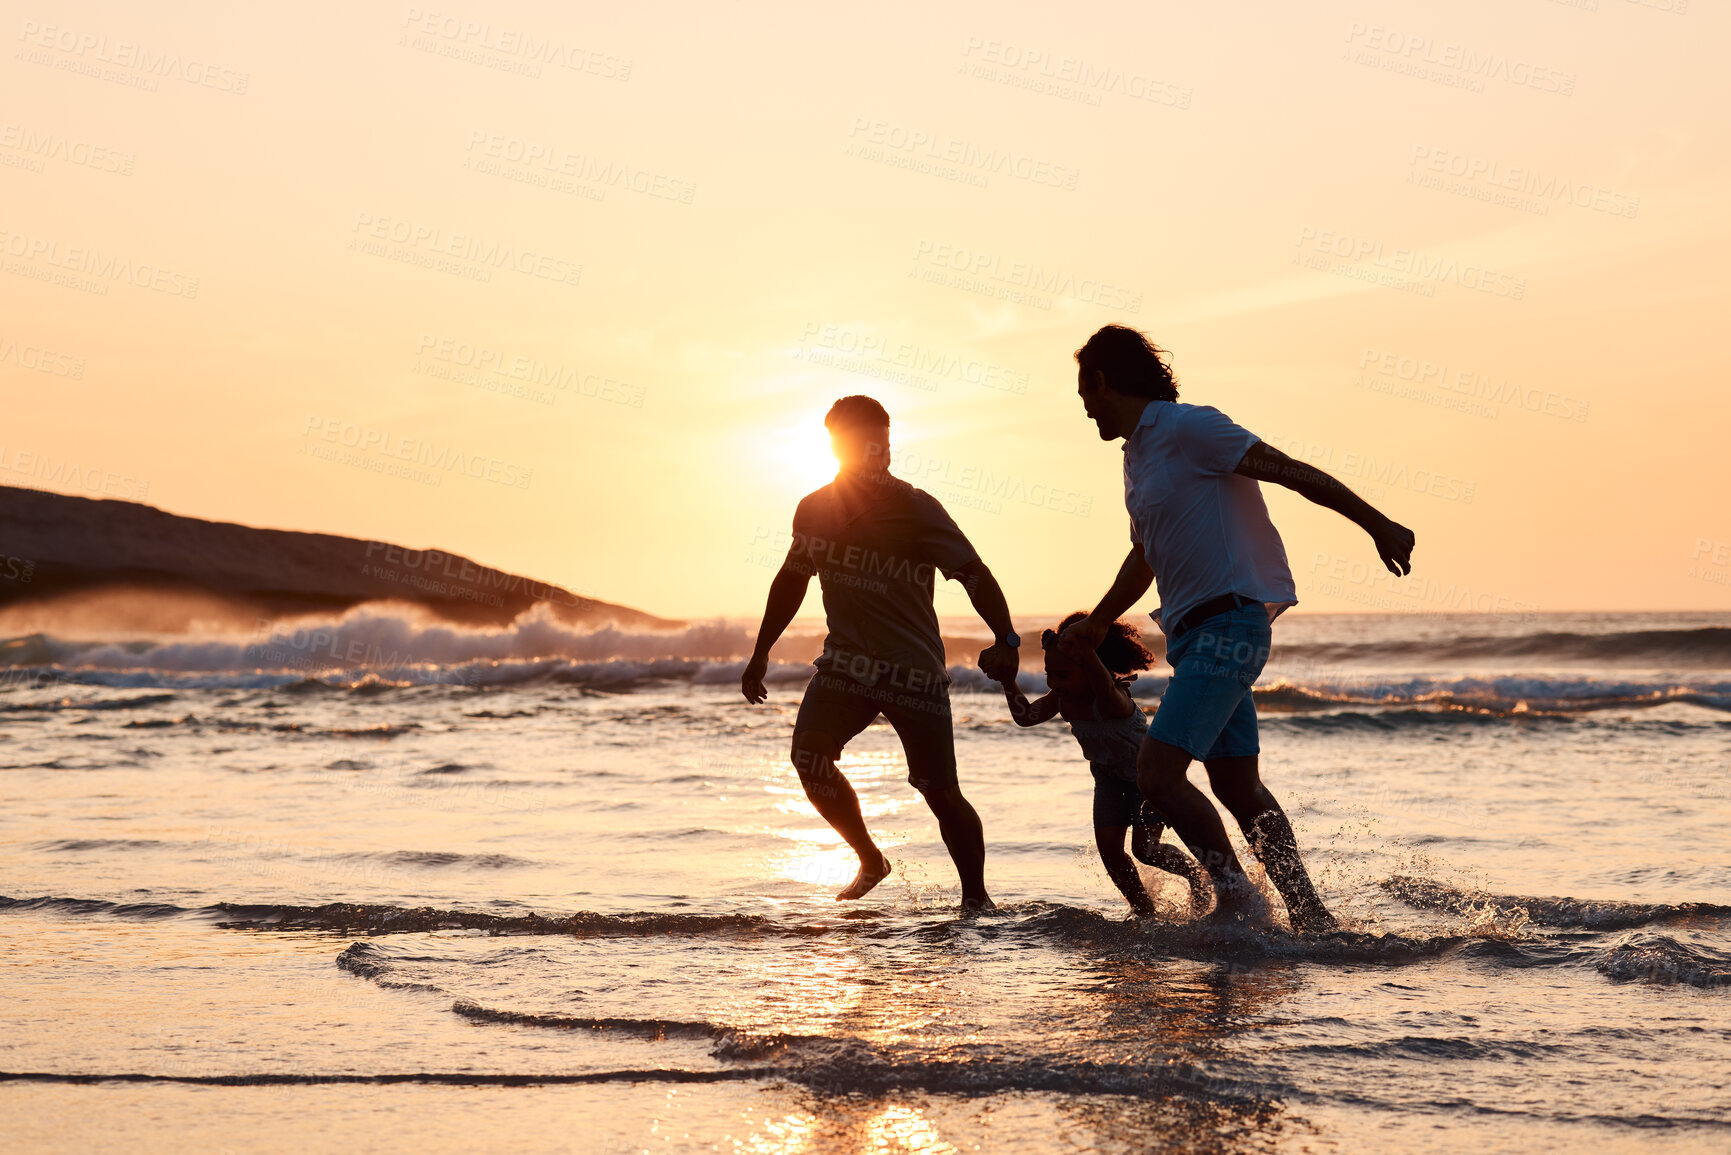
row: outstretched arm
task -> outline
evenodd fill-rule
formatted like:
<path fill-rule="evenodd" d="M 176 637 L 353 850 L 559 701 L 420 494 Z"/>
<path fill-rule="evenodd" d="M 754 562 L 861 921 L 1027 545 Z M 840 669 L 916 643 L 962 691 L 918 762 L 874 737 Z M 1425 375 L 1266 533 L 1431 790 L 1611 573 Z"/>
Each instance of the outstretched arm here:
<path fill-rule="evenodd" d="M 1060 700 L 1058 694 L 1050 692 L 1031 702 L 1020 692 L 1013 677 L 1002 684 L 1013 719 L 1019 726 L 1028 727 L 1040 724 L 1054 717 L 1059 711 Z"/>
<path fill-rule="evenodd" d="M 772 582 L 753 654 L 741 677 L 741 690 L 747 701 L 757 705 L 768 697 L 763 678 L 767 670 L 769 651 L 801 608 L 810 580 L 810 573 L 785 562 Z"/>
<path fill-rule="evenodd" d="M 980 654 L 979 665 L 982 671 L 995 680 L 1013 683 L 1019 663 L 1019 654 L 1015 648 L 998 641 L 1014 631 L 1011 615 L 1004 595 L 994 576 L 982 560 L 976 558 L 954 571 L 955 578 L 963 583 L 972 604 L 993 635 L 994 643 Z"/>
<path fill-rule="evenodd" d="M 1126 688 L 1105 666 L 1099 656 L 1098 650 L 1088 652 L 1083 662 L 1083 667 L 1090 686 L 1100 706 L 1102 717 L 1114 719 L 1129 717 L 1137 708 Z"/>
<path fill-rule="evenodd" d="M 1292 458 L 1264 442 L 1259 441 L 1247 451 L 1234 472 L 1261 481 L 1269 481 L 1293 490 L 1310 501 L 1336 511 L 1360 526 L 1373 538 L 1379 557 L 1390 571 L 1398 576 L 1410 573 L 1415 537 L 1413 532 L 1388 518 L 1355 494 L 1345 485 L 1320 469 Z"/>
<path fill-rule="evenodd" d="M 1139 544 L 1133 544 L 1109 590 L 1089 616 L 1064 630 L 1061 636 L 1062 644 L 1080 657 L 1093 654 L 1105 636 L 1112 623 L 1129 610 L 1147 590 L 1154 576 Z"/>

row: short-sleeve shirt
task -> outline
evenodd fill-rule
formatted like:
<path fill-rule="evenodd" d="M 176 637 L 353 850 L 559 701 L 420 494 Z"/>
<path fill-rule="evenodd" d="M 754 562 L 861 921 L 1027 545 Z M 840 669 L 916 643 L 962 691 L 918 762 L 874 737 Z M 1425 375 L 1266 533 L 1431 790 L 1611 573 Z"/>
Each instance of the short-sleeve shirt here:
<path fill-rule="evenodd" d="M 887 473 L 873 476 L 845 474 L 801 500 L 794 516 L 792 542 L 786 565 L 819 578 L 829 631 L 824 652 L 814 665 L 869 686 L 885 685 L 917 692 L 948 685 L 943 646 L 933 599 L 937 574 L 949 578 L 979 555 L 935 497 Z"/>
<path fill-rule="evenodd" d="M 1271 618 L 1297 602 L 1295 585 L 1279 534 L 1272 523 L 1257 480 L 1233 472 L 1248 450 L 1260 439 L 1212 407 L 1152 400 L 1124 445 L 1124 478 L 1132 541 L 1141 547 L 1155 578 L 1161 605 L 1151 616 L 1164 629 L 1201 603 L 1226 594 L 1238 594 L 1266 603 Z"/>

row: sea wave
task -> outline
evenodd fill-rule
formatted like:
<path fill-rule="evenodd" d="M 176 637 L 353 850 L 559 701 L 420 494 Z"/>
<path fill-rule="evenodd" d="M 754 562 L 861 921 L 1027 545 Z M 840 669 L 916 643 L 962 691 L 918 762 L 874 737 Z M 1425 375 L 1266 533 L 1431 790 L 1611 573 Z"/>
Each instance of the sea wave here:
<path fill-rule="evenodd" d="M 1632 934 L 1608 948 L 1595 964 L 1601 973 L 1618 982 L 1640 982 L 1657 985 L 1684 985 L 1700 989 L 1731 989 L 1731 955 L 1702 946 L 1691 946 L 1663 934 Z"/>
<path fill-rule="evenodd" d="M 335 666 L 315 673 L 263 669 L 194 671 L 141 665 L 127 669 L 93 666 L 15 666 L 0 683 L 0 713 L 144 710 L 176 703 L 174 691 L 255 690 L 302 694 L 343 693 L 371 697 L 422 687 L 446 687 L 456 692 L 552 686 L 615 694 L 655 688 L 730 689 L 738 684 L 745 662 L 663 656 L 651 659 L 613 658 L 593 661 L 558 658 L 469 662 L 457 665 Z M 1402 724 L 1385 713 L 1397 709 L 1432 715 L 1449 714 L 1480 719 L 1570 717 L 1614 709 L 1644 709 L 1676 704 L 1731 713 L 1731 680 L 1680 680 L 1667 677 L 1612 679 L 1547 675 L 1363 677 L 1319 676 L 1306 680 L 1269 674 L 1254 690 L 1258 710 L 1269 716 L 1383 711 L 1379 727 Z M 1001 688 L 971 666 L 949 667 L 952 701 L 974 696 L 1001 703 Z M 804 662 L 774 662 L 764 680 L 785 690 L 802 689 L 815 670 Z M 1168 685 L 1167 677 L 1151 674 L 1140 677 L 1130 690 L 1137 699 L 1156 706 Z M 1048 685 L 1040 672 L 1024 672 L 1017 683 L 1029 696 L 1045 693 Z M 195 714 L 175 720 L 152 718 L 133 723 L 135 729 L 201 722 Z"/>
<path fill-rule="evenodd" d="M 0 1082 L 17 1082 L 80 1085 L 112 1083 L 175 1084 L 223 1087 L 422 1084 L 442 1086 L 519 1087 L 613 1083 L 712 1083 L 774 1078 L 782 1073 L 774 1069 L 723 1069 L 702 1071 L 658 1068 L 569 1073 L 492 1074 L 479 1072 L 394 1072 L 367 1074 L 337 1073 L 253 1073 L 218 1075 L 167 1074 L 136 1072 L 88 1072 L 84 1073 L 0 1071 Z"/>
<path fill-rule="evenodd" d="M 1569 715 L 1618 708 L 1649 708 L 1677 702 L 1720 711 L 1731 711 L 1731 681 L 1694 681 L 1580 678 L 1512 675 L 1484 677 L 1373 679 L 1318 679 L 1306 682 L 1279 677 L 1256 688 L 1255 697 L 1259 712 L 1294 713 L 1337 710 L 1346 706 L 1413 707 L 1429 710 L 1509 716 Z"/>
<path fill-rule="evenodd" d="M 1731 906 L 1703 903 L 1655 904 L 1571 898 L 1496 895 L 1481 891 L 1460 889 L 1428 879 L 1394 875 L 1380 884 L 1386 892 L 1410 906 L 1472 916 L 1489 914 L 1504 917 L 1514 916 L 1536 927 L 1605 931 L 1629 929 L 1657 924 L 1723 920 L 1731 916 Z"/>
<path fill-rule="evenodd" d="M 1369 665 L 1402 668 L 1463 664 L 1477 661 L 1645 666 L 1731 669 L 1731 627 L 1710 626 L 1686 629 L 1651 629 L 1605 632 L 1545 631 L 1514 635 L 1483 635 L 1436 639 L 1391 639 L 1346 643 L 1281 644 L 1278 654 L 1282 662 Z"/>
<path fill-rule="evenodd" d="M 734 680 L 754 646 L 755 629 L 725 618 L 669 630 L 588 627 L 562 619 L 545 603 L 524 612 L 506 625 L 462 626 L 411 607 L 365 604 L 336 615 L 261 620 L 252 634 L 211 626 L 208 636 L 154 635 L 128 640 L 88 640 L 37 633 L 0 641 L 0 681 L 138 675 L 137 684 L 199 684 L 198 675 L 214 676 L 213 685 L 275 685 L 282 678 L 443 682 L 477 685 L 508 683 L 561 674 L 584 679 L 679 677 L 698 684 Z M 1305 641 L 1316 629 L 1281 636 L 1269 671 L 1309 684 L 1325 677 L 1343 680 L 1354 670 L 1502 669 L 1513 663 L 1527 670 L 1590 664 L 1600 670 L 1731 670 L 1731 627 L 1659 628 L 1603 632 L 1552 629 L 1512 635 L 1402 636 L 1396 621 L 1381 636 L 1344 641 Z M 822 645 L 822 633 L 785 635 L 776 652 L 805 677 Z M 952 661 L 964 661 L 985 639 L 960 635 L 943 639 Z M 1164 639 L 1151 632 L 1146 641 L 1159 653 Z M 1036 667 L 1039 652 L 1024 652 L 1025 664 Z"/>
<path fill-rule="evenodd" d="M 1294 935 L 1275 928 L 1219 923 L 1209 919 L 1171 922 L 1110 917 L 1098 911 L 1045 901 L 1013 904 L 994 914 L 907 918 L 867 909 L 822 916 L 642 912 L 498 915 L 475 911 L 345 903 L 317 905 L 218 903 L 199 908 L 57 897 L 0 898 L 0 912 L 47 911 L 69 916 L 151 921 L 191 917 L 231 930 L 305 931 L 380 936 L 471 930 L 494 936 L 552 936 L 585 940 L 711 937 L 755 939 L 866 935 L 874 939 L 941 940 L 969 936 L 985 942 L 1028 938 L 1102 958 L 1141 959 L 1179 958 L 1251 966 L 1288 962 L 1330 966 L 1404 966 L 1456 956 L 1514 969 L 1569 967 L 1594 969 L 1614 981 L 1724 989 L 1731 986 L 1731 954 L 1645 930 L 1608 941 L 1578 934 L 1636 930 L 1656 924 L 1713 924 L 1731 916 L 1731 907 L 1703 903 L 1659 904 L 1487 895 L 1417 878 L 1395 877 L 1382 883 L 1390 893 L 1411 905 L 1463 915 L 1469 923 L 1462 933 L 1422 934 L 1342 930 L 1318 935 Z M 490 1021 L 712 1039 L 732 1057 L 761 1056 L 799 1041 L 744 1033 L 740 1028 L 481 1009 L 460 998 L 457 1013 Z M 336 960 L 339 968 L 386 986 L 454 995 L 428 978 L 420 964 L 456 961 L 394 953 L 363 940 L 351 944 Z M 414 978 L 392 974 L 401 961 L 418 964 Z M 1571 931 L 1562 936 L 1534 931 Z"/>
<path fill-rule="evenodd" d="M 413 611 L 361 606 L 335 617 L 303 618 L 287 624 L 264 619 L 255 633 L 186 639 L 153 637 L 129 641 L 78 640 L 37 633 L 0 642 L 0 666 L 18 674 L 24 671 L 146 672 L 187 674 L 288 673 L 315 676 L 337 671 L 460 670 L 502 666 L 509 670 L 546 661 L 578 663 L 672 659 L 699 663 L 743 657 L 751 652 L 755 637 L 742 626 L 719 621 L 666 631 L 585 628 L 560 620 L 549 606 L 539 605 L 502 627 L 462 627 Z"/>

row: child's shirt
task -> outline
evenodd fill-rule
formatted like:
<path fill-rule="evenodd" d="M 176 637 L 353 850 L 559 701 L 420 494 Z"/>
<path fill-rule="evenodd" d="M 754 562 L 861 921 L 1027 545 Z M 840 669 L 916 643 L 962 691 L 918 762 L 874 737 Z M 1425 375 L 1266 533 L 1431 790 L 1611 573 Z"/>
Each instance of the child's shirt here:
<path fill-rule="evenodd" d="M 1092 774 L 1130 783 L 1137 782 L 1137 755 L 1148 727 L 1148 719 L 1138 706 L 1127 717 L 1108 719 L 1101 717 L 1099 704 L 1096 700 L 1092 705 L 1093 719 L 1067 719 L 1084 754 L 1090 761 Z"/>

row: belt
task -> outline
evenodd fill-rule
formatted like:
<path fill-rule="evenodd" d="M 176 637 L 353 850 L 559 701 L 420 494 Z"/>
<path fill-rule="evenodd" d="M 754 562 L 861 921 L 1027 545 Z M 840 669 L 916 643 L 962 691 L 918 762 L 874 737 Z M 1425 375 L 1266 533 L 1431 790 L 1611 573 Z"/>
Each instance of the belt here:
<path fill-rule="evenodd" d="M 1217 615 L 1230 612 L 1248 605 L 1257 604 L 1257 599 L 1235 594 L 1226 594 L 1212 598 L 1193 607 L 1172 624 L 1167 635 L 1172 636 Z"/>

